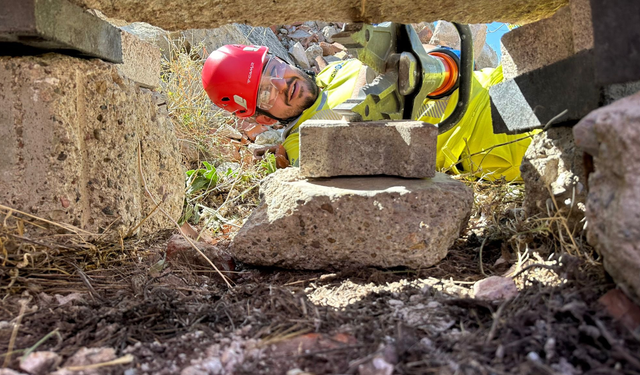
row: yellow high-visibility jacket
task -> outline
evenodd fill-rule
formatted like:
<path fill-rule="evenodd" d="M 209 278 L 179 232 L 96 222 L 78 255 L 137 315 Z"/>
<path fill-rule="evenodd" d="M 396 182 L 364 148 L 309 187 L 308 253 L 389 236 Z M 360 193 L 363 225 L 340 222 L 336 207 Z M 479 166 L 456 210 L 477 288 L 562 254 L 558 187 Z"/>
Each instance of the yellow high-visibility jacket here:
<path fill-rule="evenodd" d="M 492 180 L 503 177 L 508 181 L 520 180 L 520 164 L 531 139 L 527 138 L 516 142 L 512 142 L 524 137 L 528 134 L 513 135 L 493 134 L 488 87 L 502 81 L 503 77 L 501 66 L 496 69 L 486 69 L 474 72 L 471 97 L 467 111 L 459 123 L 452 129 L 438 136 L 436 166 L 437 170 L 445 170 L 455 173 L 469 173 L 477 177 Z M 300 117 L 287 127 L 285 140 L 283 144 L 292 165 L 298 165 L 299 145 L 298 126 L 308 119 L 341 119 L 331 109 L 350 98 L 356 83 L 362 63 L 356 59 L 332 63 L 317 75 L 316 82 L 322 91 L 315 103 L 302 113 Z M 423 114 L 418 120 L 429 123 L 436 124 L 447 118 L 454 109 L 458 99 L 458 90 L 448 98 L 439 100 L 426 100 L 423 106 Z"/>

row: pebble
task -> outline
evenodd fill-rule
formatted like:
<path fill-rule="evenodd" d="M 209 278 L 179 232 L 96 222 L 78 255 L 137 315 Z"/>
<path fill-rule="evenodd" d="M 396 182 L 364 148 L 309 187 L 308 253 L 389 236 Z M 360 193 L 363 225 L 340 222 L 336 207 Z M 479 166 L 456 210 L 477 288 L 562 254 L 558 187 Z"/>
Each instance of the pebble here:
<path fill-rule="evenodd" d="M 473 287 L 474 296 L 476 299 L 487 300 L 497 300 L 510 299 L 514 297 L 519 293 L 513 279 L 504 277 L 492 276 L 475 283 Z"/>

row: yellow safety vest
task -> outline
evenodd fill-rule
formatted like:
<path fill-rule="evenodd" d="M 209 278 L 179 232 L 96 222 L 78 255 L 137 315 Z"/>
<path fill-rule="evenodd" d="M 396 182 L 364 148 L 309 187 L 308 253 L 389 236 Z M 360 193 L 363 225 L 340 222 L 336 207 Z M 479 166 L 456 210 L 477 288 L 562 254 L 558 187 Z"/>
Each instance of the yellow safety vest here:
<path fill-rule="evenodd" d="M 503 77 L 501 65 L 496 69 L 486 69 L 474 72 L 470 104 L 465 115 L 455 127 L 445 133 L 438 136 L 436 168 L 456 173 L 469 173 L 477 177 L 492 180 L 504 177 L 508 181 L 521 181 L 519 167 L 531 139 L 527 138 L 513 143 L 509 142 L 526 137 L 529 133 L 517 135 L 493 134 L 488 88 L 502 81 Z M 309 119 L 341 119 L 332 109 L 351 97 L 362 63 L 356 59 L 332 63 L 316 76 L 316 82 L 322 91 L 315 103 L 301 114 L 299 118 L 289 125 L 283 145 L 292 165 L 298 165 L 299 149 L 299 135 L 297 131 L 300 124 Z M 458 90 L 448 98 L 437 100 L 426 100 L 421 111 L 420 121 L 436 124 L 447 118 L 453 111 L 457 102 Z"/>

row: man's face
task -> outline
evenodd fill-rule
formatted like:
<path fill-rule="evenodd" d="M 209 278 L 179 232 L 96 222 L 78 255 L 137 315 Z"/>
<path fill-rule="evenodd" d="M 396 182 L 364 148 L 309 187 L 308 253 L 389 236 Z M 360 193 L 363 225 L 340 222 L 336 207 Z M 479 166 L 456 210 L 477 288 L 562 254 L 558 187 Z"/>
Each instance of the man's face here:
<path fill-rule="evenodd" d="M 275 118 L 280 119 L 286 119 L 300 115 L 306 109 L 313 105 L 318 96 L 319 89 L 312 78 L 299 69 L 284 62 L 282 66 L 277 78 L 271 79 L 271 84 L 275 89 L 274 93 L 275 97 L 271 101 L 271 107 L 263 111 Z M 270 74 L 266 70 L 263 74 Z M 267 65 L 266 69 L 270 68 Z"/>

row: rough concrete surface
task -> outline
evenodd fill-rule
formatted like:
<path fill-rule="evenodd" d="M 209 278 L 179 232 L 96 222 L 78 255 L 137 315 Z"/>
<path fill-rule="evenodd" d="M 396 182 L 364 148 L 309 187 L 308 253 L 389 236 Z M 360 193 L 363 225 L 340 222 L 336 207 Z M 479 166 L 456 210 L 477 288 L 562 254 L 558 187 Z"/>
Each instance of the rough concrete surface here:
<path fill-rule="evenodd" d="M 303 177 L 327 177 L 351 175 L 387 175 L 414 178 L 431 177 L 435 176 L 435 166 L 438 129 L 434 125 L 416 121 L 360 122 L 349 123 L 342 121 L 312 120 L 300 125 L 300 172 Z"/>
<path fill-rule="evenodd" d="M 526 152 L 520 167 L 521 175 L 525 185 L 525 196 L 523 205 L 528 217 L 535 215 L 542 217 L 554 216 L 558 210 L 561 216 L 567 218 L 569 227 L 576 234 L 581 232 L 584 226 L 585 204 L 587 192 L 584 172 L 583 153 L 575 144 L 572 129 L 568 127 L 558 127 L 535 135 Z M 555 197 L 555 205 L 550 193 Z"/>
<path fill-rule="evenodd" d="M 142 167 L 149 189 L 159 199 L 166 198 L 162 207 L 175 218 L 179 217 L 182 208 L 184 179 L 178 148 L 172 125 L 166 114 L 159 108 L 153 93 L 139 88 L 132 81 L 121 78 L 114 65 L 98 60 L 88 60 L 53 54 L 34 57 L 0 57 L 0 202 L 13 208 L 58 222 L 72 224 L 95 233 L 111 224 L 125 234 L 151 212 L 154 206 L 144 194 L 138 166 L 138 145 L 142 146 Z M 147 220 L 141 229 L 144 233 L 171 226 L 165 217 L 157 214 Z"/>
<path fill-rule="evenodd" d="M 635 156 L 640 154 L 640 93 L 639 93 L 592 112 L 576 125 L 573 130 L 577 146 L 592 155 L 596 170 L 588 178 L 589 190 L 586 206 L 586 214 L 588 222 L 588 239 L 602 255 L 604 267 L 629 296 L 635 298 L 636 303 L 640 302 L 640 215 L 640 159 Z"/>
<path fill-rule="evenodd" d="M 108 16 L 133 21 L 143 21 L 170 30 L 183 30 L 193 28 L 212 28 L 235 22 L 252 24 L 258 26 L 269 26 L 275 24 L 291 24 L 298 21 L 319 20 L 334 22 L 365 22 L 370 23 L 388 21 L 404 23 L 414 23 L 444 19 L 452 22 L 475 23 L 488 23 L 494 21 L 518 23 L 531 22 L 551 16 L 556 10 L 567 4 L 568 0 L 488 0 L 468 1 L 444 0 L 424 1 L 402 0 L 355 0 L 338 2 L 331 0 L 291 0 L 259 2 L 252 0 L 229 1 L 221 0 L 207 0 L 186 3 L 178 0 L 70 0 L 88 9 L 98 9 Z"/>
<path fill-rule="evenodd" d="M 528 24 L 510 31 L 501 38 L 502 61 L 505 80 L 513 78 L 526 73 L 565 59 L 579 52 L 593 48 L 593 30 L 591 24 L 591 9 L 588 0 L 570 0 L 569 6 L 562 8 L 551 17 L 534 23 Z"/>
<path fill-rule="evenodd" d="M 404 266 L 415 268 L 428 267 L 440 261 L 468 221 L 474 195 L 470 188 L 446 175 L 439 173 L 432 179 L 405 179 L 390 177 L 347 177 L 305 180 L 300 177 L 298 168 L 287 168 L 270 175 L 260 187 L 261 203 L 233 239 L 230 252 L 240 261 L 251 264 L 299 269 L 335 269 L 346 267 L 373 266 L 385 267 Z"/>
<path fill-rule="evenodd" d="M 158 87 L 160 83 L 161 57 L 160 49 L 156 46 L 150 43 L 143 41 L 134 35 L 121 30 L 123 63 L 116 66 L 120 74 L 134 81 L 141 86 L 147 88 L 154 89 Z"/>

